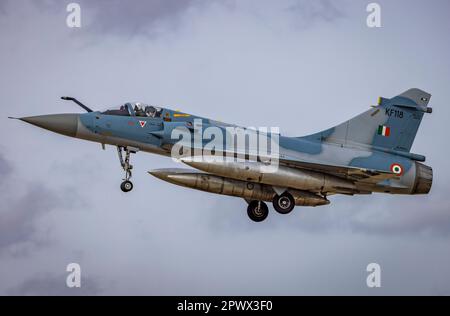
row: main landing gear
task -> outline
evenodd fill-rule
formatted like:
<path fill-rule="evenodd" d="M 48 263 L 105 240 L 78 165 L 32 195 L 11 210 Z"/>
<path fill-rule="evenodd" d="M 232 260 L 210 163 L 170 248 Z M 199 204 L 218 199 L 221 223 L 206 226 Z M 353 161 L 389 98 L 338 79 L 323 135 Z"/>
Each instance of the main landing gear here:
<path fill-rule="evenodd" d="M 249 203 L 247 210 L 247 213 L 251 220 L 255 221 L 256 222 L 260 222 L 267 218 L 268 214 L 269 211 L 266 202 L 254 200 Z"/>
<path fill-rule="evenodd" d="M 267 204 L 265 202 L 257 200 L 248 201 L 247 213 L 250 219 L 256 222 L 260 222 L 266 219 L 269 212 Z M 291 194 L 287 192 L 280 195 L 276 194 L 273 199 L 272 203 L 274 208 L 278 213 L 283 214 L 288 214 L 294 209 L 295 205 L 295 200 Z"/>
<path fill-rule="evenodd" d="M 122 183 L 121 183 L 120 187 L 123 192 L 128 192 L 132 190 L 133 189 L 133 185 L 130 179 L 132 177 L 132 173 L 131 171 L 133 167 L 130 163 L 130 157 L 131 153 L 135 153 L 139 150 L 137 148 L 129 147 L 124 147 L 118 146 L 117 149 L 120 163 L 125 172 L 125 178 L 124 178 Z M 123 157 L 123 153 L 125 153 L 125 160 Z"/>
<path fill-rule="evenodd" d="M 278 213 L 283 214 L 287 214 L 289 213 L 294 209 L 295 205 L 295 201 L 293 197 L 290 193 L 286 192 L 282 193 L 284 194 L 278 195 L 277 193 L 273 199 L 272 203 L 274 208 Z"/>

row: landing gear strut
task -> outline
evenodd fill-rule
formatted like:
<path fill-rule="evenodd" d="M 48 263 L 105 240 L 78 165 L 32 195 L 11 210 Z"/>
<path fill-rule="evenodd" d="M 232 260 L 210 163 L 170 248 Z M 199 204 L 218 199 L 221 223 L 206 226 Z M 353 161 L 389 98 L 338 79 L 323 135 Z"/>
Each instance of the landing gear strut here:
<path fill-rule="evenodd" d="M 135 153 L 139 150 L 138 149 L 130 147 L 122 147 L 118 146 L 117 149 L 120 163 L 125 172 L 125 178 L 122 180 L 125 180 L 121 183 L 120 187 L 123 192 L 128 192 L 132 190 L 133 189 L 133 185 L 130 179 L 132 177 L 132 173 L 131 171 L 133 167 L 130 163 L 130 157 L 131 153 Z M 123 153 L 125 153 L 125 160 L 123 157 Z"/>

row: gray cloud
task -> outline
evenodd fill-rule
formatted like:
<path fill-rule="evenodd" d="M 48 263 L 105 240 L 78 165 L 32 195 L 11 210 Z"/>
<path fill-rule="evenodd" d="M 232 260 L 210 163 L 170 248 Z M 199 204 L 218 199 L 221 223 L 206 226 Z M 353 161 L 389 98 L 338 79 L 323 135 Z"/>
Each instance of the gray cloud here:
<path fill-rule="evenodd" d="M 346 4 L 342 1 L 323 0 L 315 1 L 309 1 L 297 0 L 291 5 L 287 7 L 287 10 L 295 15 L 297 24 L 303 27 L 311 27 L 314 22 L 319 21 L 333 22 L 344 17 L 345 16 L 344 11 L 340 8 Z"/>
<path fill-rule="evenodd" d="M 95 12 L 90 26 L 96 31 L 102 34 L 113 34 L 129 36 L 140 35 L 153 36 L 158 31 L 157 27 L 163 23 L 170 27 L 176 26 L 182 14 L 191 7 L 200 2 L 195 0 L 185 0 L 181 1 L 177 0 L 133 0 L 132 2 L 120 0 L 101 0 L 97 1 L 81 1 L 80 4 L 84 10 L 92 10 Z"/>
<path fill-rule="evenodd" d="M 297 207 L 290 215 L 279 215 L 274 211 L 269 214 L 271 224 L 265 225 L 263 229 L 285 228 L 294 231 L 308 232 L 318 234 L 344 231 L 371 236 L 432 236 L 448 238 L 450 234 L 450 208 L 442 191 L 431 192 L 431 196 L 415 196 L 411 197 L 393 196 L 386 197 L 379 195 L 346 197 L 330 196 L 331 204 L 327 206 L 313 208 L 309 207 Z M 244 233 L 261 229 L 250 222 L 242 220 L 242 211 L 246 206 L 245 202 L 237 199 L 229 202 L 226 210 L 222 212 L 214 212 L 213 210 L 219 208 L 219 202 L 211 208 L 207 214 L 208 225 L 213 233 L 227 234 L 231 232 Z M 377 204 L 370 208 L 366 207 L 368 203 Z"/>
<path fill-rule="evenodd" d="M 202 10 L 217 4 L 223 9 L 238 12 L 243 9 L 253 12 L 265 23 L 269 23 L 274 18 L 264 13 L 288 13 L 288 17 L 295 26 L 303 28 L 312 26 L 317 22 L 333 22 L 345 16 L 341 7 L 345 5 L 341 2 L 337 3 L 331 0 L 320 0 L 316 1 L 300 0 L 281 2 L 279 7 L 276 2 L 266 1 L 249 1 L 245 3 L 234 0 L 135 0 L 131 2 L 123 0 L 98 0 L 94 1 L 78 0 L 81 7 L 84 26 L 80 31 L 86 35 L 92 32 L 103 35 L 115 35 L 127 38 L 138 36 L 153 37 L 164 34 L 165 31 L 180 28 L 185 21 L 185 14 L 191 10 Z M 59 0 L 52 0 L 44 2 L 37 1 L 33 3 L 40 9 L 49 11 L 55 14 L 62 14 L 64 8 Z"/>
<path fill-rule="evenodd" d="M 8 247 L 29 241 L 39 244 L 42 240 L 32 240 L 36 231 L 35 226 L 36 221 L 44 214 L 52 210 L 58 203 L 58 197 L 38 184 L 28 186 L 22 186 L 24 192 L 17 200 L 9 201 L 7 196 L 2 195 L 3 205 L 0 212 L 1 216 L 0 229 L 0 251 Z"/>
<path fill-rule="evenodd" d="M 374 210 L 370 210 L 363 212 L 355 211 L 349 221 L 349 226 L 352 231 L 369 234 L 376 234 L 388 236 L 403 235 L 403 234 L 419 236 L 424 236 L 431 235 L 448 238 L 450 235 L 450 207 L 441 192 L 432 192 L 430 197 L 423 197 L 419 198 L 413 197 L 414 201 L 409 200 L 404 198 L 400 198 L 403 207 L 392 206 L 385 200 L 382 206 Z"/>
<path fill-rule="evenodd" d="M 48 243 L 46 227 L 45 225 L 39 229 L 41 234 L 37 234 L 38 231 L 37 226 L 41 218 L 45 215 L 56 209 L 76 204 L 76 193 L 62 189 L 57 192 L 51 189 L 47 188 L 45 182 L 34 182 L 28 183 L 22 180 L 19 186 L 11 186 L 11 184 L 18 179 L 13 177 L 14 170 L 11 164 L 0 153 L 0 176 L 1 180 L 0 184 L 1 188 L 0 198 L 2 202 L 0 209 L 0 253 L 10 250 L 12 254 L 22 254 L 30 248 L 34 248 L 44 246 Z"/>
<path fill-rule="evenodd" d="M 5 159 L 1 153 L 0 154 L 0 185 L 6 180 L 7 176 L 11 174 L 11 164 Z"/>
<path fill-rule="evenodd" d="M 161 35 L 164 31 L 176 29 L 181 26 L 185 13 L 192 9 L 201 9 L 216 4 L 222 5 L 229 8 L 235 7 L 232 0 L 213 0 L 209 1 L 203 0 L 135 0 L 131 2 L 122 0 L 100 0 L 96 1 L 82 0 L 80 3 L 82 10 L 91 16 L 87 29 L 103 35 L 116 35 L 128 38 L 141 35 L 148 37 L 153 37 L 157 35 Z"/>
<path fill-rule="evenodd" d="M 305 210 L 301 220 L 296 225 L 298 229 L 319 233 L 323 231 L 346 231 L 362 234 L 377 236 L 399 236 L 403 235 L 416 236 L 432 236 L 449 238 L 450 232 L 450 210 L 442 191 L 431 193 L 429 197 L 423 196 L 404 197 L 400 196 L 393 196 L 385 197 L 375 194 L 368 197 L 353 197 L 351 203 L 346 203 L 345 198 L 330 198 L 333 204 L 324 208 Z M 372 203 L 372 207 L 368 208 L 367 203 Z M 339 211 L 335 210 L 339 204 Z"/>
<path fill-rule="evenodd" d="M 0 14 L 7 14 L 7 7 L 9 4 L 9 0 L 3 0 L 1 1 L 0 2 Z"/>
<path fill-rule="evenodd" d="M 152 36 L 156 35 L 166 29 L 170 29 L 178 27 L 184 13 L 192 8 L 201 8 L 209 5 L 214 2 L 226 4 L 230 0 L 215 0 L 211 1 L 197 0 L 134 0 L 130 1 L 120 0 L 98 0 L 94 1 L 86 0 L 80 0 L 75 2 L 80 4 L 81 10 L 82 26 L 81 32 L 85 31 L 84 35 L 94 32 L 104 35 L 113 35 L 124 36 L 129 38 L 137 35 Z M 10 0 L 2 0 L 0 3 L 0 14 L 15 14 L 13 10 L 19 8 L 23 5 L 33 6 L 41 12 L 46 12 L 63 17 L 67 15 L 66 7 L 71 1 L 50 0 L 44 1 L 40 0 L 25 2 L 19 4 L 13 8 L 10 4 Z"/>

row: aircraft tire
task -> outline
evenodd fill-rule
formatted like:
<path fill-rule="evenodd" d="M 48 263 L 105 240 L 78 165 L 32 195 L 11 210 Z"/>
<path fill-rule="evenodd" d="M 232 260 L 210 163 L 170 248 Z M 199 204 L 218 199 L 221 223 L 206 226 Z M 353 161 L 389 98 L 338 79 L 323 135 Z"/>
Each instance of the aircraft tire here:
<path fill-rule="evenodd" d="M 295 206 L 295 200 L 291 194 L 287 192 L 282 193 L 284 194 L 279 195 L 275 195 L 272 202 L 274 208 L 278 213 L 283 214 L 287 214 L 291 212 L 294 208 Z"/>
<path fill-rule="evenodd" d="M 269 211 L 266 202 L 254 200 L 249 203 L 247 210 L 247 213 L 250 219 L 256 222 L 260 222 L 266 219 Z"/>
<path fill-rule="evenodd" d="M 133 189 L 133 185 L 132 182 L 127 180 L 127 181 L 122 182 L 120 187 L 123 192 L 128 192 L 132 190 Z"/>

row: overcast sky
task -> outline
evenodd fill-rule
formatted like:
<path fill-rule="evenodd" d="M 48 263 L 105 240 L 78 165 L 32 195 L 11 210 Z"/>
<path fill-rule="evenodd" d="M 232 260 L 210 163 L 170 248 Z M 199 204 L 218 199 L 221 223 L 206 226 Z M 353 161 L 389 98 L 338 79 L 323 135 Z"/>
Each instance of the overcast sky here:
<path fill-rule="evenodd" d="M 450 21 L 450 1 L 380 1 L 382 28 L 366 27 L 366 1 L 211 1 L 189 0 L 77 1 L 81 5 L 82 28 L 73 29 L 66 27 L 66 1 L 0 0 L 0 134 L 0 294 L 151 294 L 199 295 L 356 294 L 450 294 L 450 226 L 448 146 L 450 110 Z M 132 100 L 162 105 L 236 124 L 252 126 L 279 126 L 283 135 L 298 136 L 325 129 L 366 110 L 379 96 L 392 97 L 414 86 L 432 94 L 433 114 L 425 116 L 411 151 L 428 156 L 426 163 L 434 168 L 434 183 L 429 196 L 333 196 L 328 206 L 314 208 L 298 207 L 290 215 L 281 216 L 272 210 L 265 223 L 251 223 L 246 214 L 246 203 L 242 199 L 208 194 L 165 183 L 145 173 L 154 168 L 177 167 L 170 159 L 142 153 L 133 156 L 135 190 L 125 195 L 119 187 L 123 174 L 113 146 L 102 151 L 100 145 L 58 135 L 6 117 L 82 111 L 78 106 L 59 100 L 62 95 L 75 96 L 94 109 L 103 109 Z M 74 261 L 82 265 L 82 288 L 66 288 L 66 265 Z M 382 288 L 366 288 L 366 265 L 374 261 L 382 265 Z"/>

